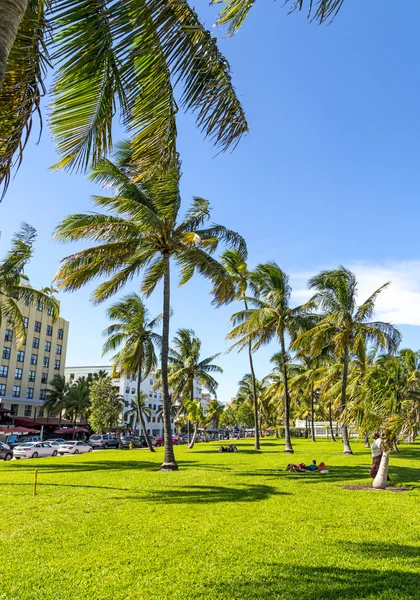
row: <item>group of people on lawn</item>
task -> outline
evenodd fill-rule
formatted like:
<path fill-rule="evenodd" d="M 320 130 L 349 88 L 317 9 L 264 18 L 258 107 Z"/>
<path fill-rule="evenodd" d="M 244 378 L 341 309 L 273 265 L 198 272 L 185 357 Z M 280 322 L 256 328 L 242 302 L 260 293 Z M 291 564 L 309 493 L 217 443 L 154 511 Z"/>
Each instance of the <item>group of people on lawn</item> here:
<path fill-rule="evenodd" d="M 311 464 L 307 465 L 304 463 L 295 464 L 291 463 L 287 466 L 286 470 L 292 472 L 300 472 L 300 473 L 313 471 L 317 471 L 321 473 L 328 473 L 328 468 L 323 461 L 318 466 L 316 460 L 313 460 Z"/>

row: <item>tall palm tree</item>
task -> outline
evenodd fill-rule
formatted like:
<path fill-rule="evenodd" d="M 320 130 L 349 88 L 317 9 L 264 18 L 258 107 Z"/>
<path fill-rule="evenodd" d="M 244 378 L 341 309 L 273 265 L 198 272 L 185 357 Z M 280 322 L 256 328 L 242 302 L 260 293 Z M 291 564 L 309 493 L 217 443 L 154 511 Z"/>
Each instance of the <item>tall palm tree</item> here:
<path fill-rule="evenodd" d="M 137 408 L 137 415 L 150 452 L 155 452 L 148 434 L 144 417 L 143 402 L 144 398 L 141 392 L 141 383 L 157 365 L 156 347 L 161 348 L 162 342 L 161 336 L 153 330 L 161 324 L 162 314 L 151 320 L 149 312 L 139 295 L 135 293 L 131 293 L 115 304 L 108 308 L 107 315 L 113 324 L 106 328 L 103 334 L 108 337 L 103 347 L 103 356 L 111 351 L 118 351 L 113 358 L 113 369 L 115 373 L 137 378 L 137 396 L 134 403 Z"/>
<path fill-rule="evenodd" d="M 243 301 L 245 310 L 248 310 L 248 302 L 246 298 L 251 276 L 246 261 L 247 255 L 237 250 L 228 250 L 221 255 L 221 261 L 227 272 L 231 278 L 236 288 L 236 300 Z M 251 376 L 253 405 L 255 429 L 255 439 L 254 450 L 260 450 L 260 435 L 259 426 L 258 403 L 257 388 L 255 372 L 252 354 L 252 343 L 250 340 L 247 347 L 249 360 Z M 223 302 L 223 298 L 216 298 L 216 302 L 220 304 Z"/>
<path fill-rule="evenodd" d="M 245 374 L 243 378 L 238 383 L 238 389 L 236 395 L 236 401 L 240 403 L 242 402 L 248 404 L 253 411 L 254 419 L 254 426 L 260 429 L 263 421 L 262 416 L 267 417 L 267 413 L 269 412 L 269 404 L 265 400 L 265 391 L 267 386 L 265 380 L 254 380 L 251 374 Z M 258 421 L 255 425 L 254 394 L 255 392 L 258 408 L 257 416 Z M 268 422 L 264 424 L 268 426 Z"/>
<path fill-rule="evenodd" d="M 47 410 L 47 415 L 54 414 L 59 410 L 59 425 L 61 425 L 63 412 L 67 407 L 69 390 L 69 386 L 64 376 L 60 374 L 55 374 L 51 381 L 49 382 L 46 394 L 46 399 L 42 407 Z"/>
<path fill-rule="evenodd" d="M 186 2 L 171 3 L 160 0 L 101 0 L 57 0 L 51 3 L 40 0 L 3 0 L 0 4 L 0 22 L 6 25 L 0 28 L 0 179 L 7 187 L 12 166 L 21 162 L 23 150 L 30 135 L 34 113 L 41 115 L 44 109 L 41 99 L 46 93 L 46 78 L 52 74 L 50 127 L 61 159 L 56 167 L 83 170 L 92 166 L 112 149 L 114 124 L 120 122 L 134 141 L 136 163 L 144 176 L 173 168 L 176 163 L 176 116 L 180 107 L 195 115 L 198 128 L 222 150 L 235 146 L 248 128 L 244 112 L 233 87 L 229 64 L 219 50 L 216 38 L 204 27 L 193 8 Z"/>
<path fill-rule="evenodd" d="M 89 395 L 91 382 L 88 377 L 81 376 L 68 388 L 68 391 L 65 404 L 66 412 L 72 416 L 74 424 L 76 424 L 78 416 L 86 419 L 90 404 L 90 400 Z"/>
<path fill-rule="evenodd" d="M 378 296 L 390 283 L 384 284 L 360 305 L 357 305 L 357 283 L 355 275 L 343 266 L 338 269 L 323 271 L 309 280 L 310 289 L 317 290 L 311 301 L 322 311 L 323 317 L 312 329 L 303 332 L 293 343 L 291 347 L 307 349 L 311 354 L 318 355 L 323 348 L 330 347 L 338 360 L 343 362 L 343 371 L 341 393 L 341 411 L 345 411 L 347 399 L 347 386 L 349 362 L 352 353 L 356 356 L 365 351 L 366 345 L 370 343 L 389 352 L 394 352 L 400 343 L 401 335 L 399 331 L 390 324 L 378 321 L 371 321 L 375 310 L 375 303 Z M 343 434 L 344 454 L 352 454 L 349 440 L 347 423 L 342 423 Z"/>
<path fill-rule="evenodd" d="M 0 263 L 0 326 L 4 320 L 9 320 L 13 327 L 16 342 L 18 346 L 22 345 L 26 338 L 26 331 L 21 310 L 21 302 L 30 305 L 39 306 L 50 311 L 54 320 L 58 318 L 58 303 L 50 294 L 48 289 L 39 291 L 30 287 L 28 278 L 23 271 L 32 257 L 36 235 L 36 230 L 28 224 L 23 223 L 20 230 L 12 239 L 11 247 L 5 258 Z"/>
<path fill-rule="evenodd" d="M 293 339 L 300 331 L 306 327 L 310 316 L 310 304 L 300 306 L 293 308 L 289 306 L 291 294 L 291 289 L 288 276 L 275 262 L 269 262 L 258 266 L 253 273 L 251 283 L 257 297 L 245 297 L 252 308 L 238 312 L 232 316 L 231 321 L 234 327 L 227 337 L 230 340 L 237 340 L 232 347 L 242 349 L 252 344 L 253 351 L 275 339 L 279 342 L 283 365 L 284 400 L 285 442 L 285 453 L 293 453 L 290 432 L 290 396 L 288 382 L 288 357 L 286 345 L 286 333 Z"/>
<path fill-rule="evenodd" d="M 191 450 L 194 446 L 199 427 L 204 425 L 205 421 L 205 417 L 203 409 L 199 401 L 193 400 L 188 400 L 185 405 L 186 409 L 186 418 L 193 423 L 194 430 L 192 438 L 188 446 Z"/>
<path fill-rule="evenodd" d="M 147 297 L 154 291 L 158 283 L 163 279 L 162 348 L 161 358 L 165 455 L 163 469 L 172 470 L 177 468 L 173 449 L 170 418 L 170 402 L 168 380 L 169 329 L 170 313 L 170 272 L 171 257 L 181 269 L 181 284 L 188 282 L 196 271 L 218 285 L 229 288 L 224 269 L 211 255 L 217 248 L 220 241 L 234 247 L 244 248 L 244 241 L 238 234 L 220 225 L 213 224 L 203 227 L 210 217 L 209 202 L 200 198 L 195 198 L 192 206 L 186 213 L 183 219 L 179 218 L 181 202 L 179 187 L 180 172 L 178 167 L 165 175 L 132 183 L 133 170 L 131 166 L 132 151 L 130 143 L 120 145 L 115 164 L 107 160 L 102 161 L 92 173 L 92 180 L 114 189 L 114 196 L 95 196 L 94 200 L 97 206 L 106 208 L 111 214 L 81 214 L 68 216 L 56 227 L 55 238 L 64 241 L 92 240 L 96 242 L 94 246 L 65 258 L 56 278 L 61 288 L 70 291 L 76 290 L 98 277 L 107 277 L 106 281 L 99 285 L 93 293 L 93 302 L 97 304 L 109 298 L 128 282 L 143 272 L 141 291 Z"/>
<path fill-rule="evenodd" d="M 206 410 L 206 415 L 207 419 L 211 422 L 213 430 L 218 429 L 221 416 L 225 408 L 225 406 L 216 399 L 212 399 L 209 404 Z"/>

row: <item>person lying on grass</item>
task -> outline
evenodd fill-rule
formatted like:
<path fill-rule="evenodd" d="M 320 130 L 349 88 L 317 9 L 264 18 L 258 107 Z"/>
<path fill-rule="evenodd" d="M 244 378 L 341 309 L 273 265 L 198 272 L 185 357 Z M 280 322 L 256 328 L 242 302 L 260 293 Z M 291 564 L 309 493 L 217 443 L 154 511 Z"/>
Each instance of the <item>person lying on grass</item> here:
<path fill-rule="evenodd" d="M 292 463 L 287 466 L 286 470 L 292 472 L 299 472 L 301 473 L 311 471 L 318 471 L 322 473 L 328 472 L 328 469 L 324 462 L 321 462 L 318 466 L 315 459 L 311 464 L 307 466 L 303 463 L 297 464 L 292 464 Z"/>
<path fill-rule="evenodd" d="M 231 444 L 230 445 L 226 447 L 222 446 L 220 448 L 218 451 L 219 452 L 238 452 L 238 451 L 237 447 Z"/>

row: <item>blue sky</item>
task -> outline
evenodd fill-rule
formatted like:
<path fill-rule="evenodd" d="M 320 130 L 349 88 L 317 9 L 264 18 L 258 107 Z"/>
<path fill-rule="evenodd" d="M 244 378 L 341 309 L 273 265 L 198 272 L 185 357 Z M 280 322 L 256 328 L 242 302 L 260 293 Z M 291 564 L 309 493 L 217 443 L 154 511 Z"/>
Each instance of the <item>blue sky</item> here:
<path fill-rule="evenodd" d="M 235 86 L 247 113 L 252 132 L 234 152 L 215 157 L 215 150 L 199 135 L 190 116 L 180 117 L 178 145 L 183 164 L 182 191 L 185 209 L 194 194 L 210 199 L 214 220 L 239 231 L 248 242 L 251 267 L 266 260 L 274 260 L 291 275 L 296 303 L 307 297 L 306 279 L 317 270 L 343 264 L 354 269 L 360 280 L 360 300 L 386 280 L 394 282 L 378 303 L 378 317 L 394 321 L 404 333 L 403 345 L 420 348 L 420 260 L 418 244 L 420 169 L 420 94 L 419 41 L 420 3 L 407 2 L 397 11 L 392 0 L 347 0 L 339 16 L 330 27 L 307 23 L 303 14 L 288 15 L 281 2 L 257 2 L 240 34 L 219 44 L 231 64 Z M 30 143 L 22 166 L 0 208 L 0 254 L 5 253 L 11 235 L 23 220 L 35 226 L 39 233 L 35 256 L 28 270 L 33 285 L 48 285 L 56 272 L 60 259 L 74 249 L 51 241 L 51 233 L 60 219 L 70 212 L 92 210 L 88 196 L 97 190 L 82 176 L 47 171 L 57 158 L 46 130 L 39 146 Z M 179 327 L 192 327 L 203 341 L 203 356 L 225 351 L 229 317 L 235 306 L 219 309 L 211 308 L 208 283 L 198 279 L 179 289 L 174 278 L 172 334 Z M 63 316 L 71 322 L 67 365 L 107 364 L 101 357 L 101 332 L 107 324 L 103 307 L 92 307 L 88 300 L 92 287 L 73 294 L 60 294 Z M 222 354 L 218 362 L 226 371 L 220 378 L 219 399 L 226 402 L 235 394 L 237 381 L 248 371 L 246 355 Z M 256 353 L 256 369 L 258 378 L 268 373 L 275 345 Z M 210 28 L 217 15 L 214 7 L 197 8 Z M 148 302 L 152 313 L 161 311 L 161 297 L 156 293 Z"/>

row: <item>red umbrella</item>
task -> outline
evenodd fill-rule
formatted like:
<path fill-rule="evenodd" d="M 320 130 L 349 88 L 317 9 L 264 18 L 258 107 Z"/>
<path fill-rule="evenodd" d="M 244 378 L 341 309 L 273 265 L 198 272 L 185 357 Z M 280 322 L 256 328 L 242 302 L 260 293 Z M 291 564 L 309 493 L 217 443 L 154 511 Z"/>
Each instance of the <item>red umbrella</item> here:
<path fill-rule="evenodd" d="M 10 409 L 4 408 L 0 408 L 0 414 L 8 414 L 12 412 Z"/>
<path fill-rule="evenodd" d="M 76 433 L 89 433 L 89 430 L 85 428 L 81 427 L 78 427 L 73 430 Z"/>
<path fill-rule="evenodd" d="M 61 428 L 56 430 L 55 429 L 54 434 L 56 434 L 61 435 L 69 433 L 73 433 L 74 430 L 70 428 Z"/>

